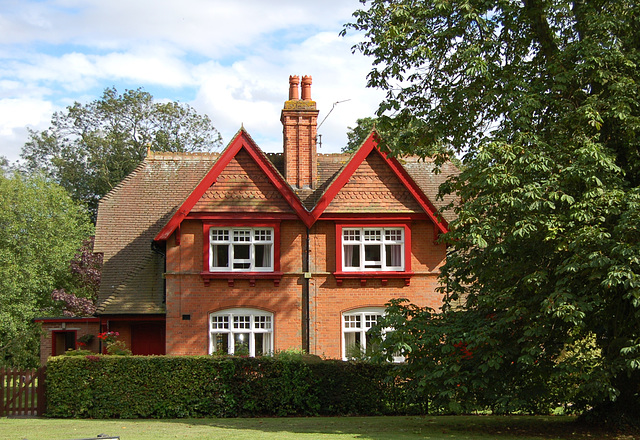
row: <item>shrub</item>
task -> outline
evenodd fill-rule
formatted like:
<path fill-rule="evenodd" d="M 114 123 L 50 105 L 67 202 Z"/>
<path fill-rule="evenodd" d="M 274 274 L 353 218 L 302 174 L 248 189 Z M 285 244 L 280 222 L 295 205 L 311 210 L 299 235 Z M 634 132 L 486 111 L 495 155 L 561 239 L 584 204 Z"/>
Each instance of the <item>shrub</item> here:
<path fill-rule="evenodd" d="M 255 358 L 199 356 L 192 357 L 154 356 L 108 356 L 98 355 L 59 357 L 49 359 L 47 376 L 47 415 L 51 417 L 132 418 L 146 417 L 159 418 L 204 417 L 341 415 L 357 414 L 364 415 L 406 413 L 413 407 L 407 403 L 402 380 L 387 379 L 391 366 L 352 362 L 326 361 L 304 355 L 288 353 L 279 356 Z"/>

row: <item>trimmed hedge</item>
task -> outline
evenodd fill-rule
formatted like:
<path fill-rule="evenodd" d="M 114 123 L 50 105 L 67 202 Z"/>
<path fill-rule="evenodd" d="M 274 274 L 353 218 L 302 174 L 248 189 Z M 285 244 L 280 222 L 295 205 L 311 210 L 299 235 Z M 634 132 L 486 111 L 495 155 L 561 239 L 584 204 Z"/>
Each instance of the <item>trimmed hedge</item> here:
<path fill-rule="evenodd" d="M 413 413 L 418 406 L 408 403 L 405 378 L 398 377 L 397 366 L 365 363 L 315 360 L 306 362 L 298 359 L 220 357 L 120 356 L 91 356 L 57 357 L 49 360 L 47 370 L 47 417 L 112 418 L 171 418 L 194 417 L 282 416 L 337 415 L 387 415 Z"/>

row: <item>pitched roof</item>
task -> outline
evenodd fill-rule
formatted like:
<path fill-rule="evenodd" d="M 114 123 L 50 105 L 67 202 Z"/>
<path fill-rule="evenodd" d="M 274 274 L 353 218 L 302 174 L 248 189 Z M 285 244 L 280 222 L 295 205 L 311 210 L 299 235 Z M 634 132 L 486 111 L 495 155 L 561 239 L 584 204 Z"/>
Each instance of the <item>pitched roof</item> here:
<path fill-rule="evenodd" d="M 218 158 L 220 154 L 150 153 L 144 161 L 125 179 L 100 201 L 96 226 L 95 252 L 103 253 L 104 259 L 99 297 L 98 313 L 164 313 L 163 258 L 152 250 L 151 245 L 154 237 L 174 213 L 177 207 L 192 191 Z"/>
<path fill-rule="evenodd" d="M 99 298 L 98 314 L 164 314 L 164 257 L 151 248 L 154 240 L 166 240 L 190 211 L 260 211 L 273 204 L 272 212 L 291 212 L 308 225 L 316 221 L 332 202 L 353 193 L 349 179 L 372 179 L 374 174 L 386 174 L 385 180 L 404 201 L 395 200 L 399 209 L 408 211 L 422 209 L 442 232 L 451 216 L 445 213 L 443 221 L 436 209 L 448 201 L 435 200 L 439 185 L 450 175 L 458 172 L 454 166 L 445 164 L 440 174 L 434 174 L 434 163 L 411 157 L 397 159 L 388 157 L 377 150 L 373 134 L 355 154 L 318 154 L 318 188 L 314 190 L 293 190 L 282 177 L 283 162 L 281 154 L 264 154 L 245 131 L 241 129 L 222 153 L 152 153 L 122 182 L 101 200 L 97 218 L 95 251 L 104 253 L 104 263 Z M 388 205 L 372 203 L 358 207 L 359 212 L 388 212 Z M 369 198 L 381 197 L 380 188 L 373 184 Z"/>

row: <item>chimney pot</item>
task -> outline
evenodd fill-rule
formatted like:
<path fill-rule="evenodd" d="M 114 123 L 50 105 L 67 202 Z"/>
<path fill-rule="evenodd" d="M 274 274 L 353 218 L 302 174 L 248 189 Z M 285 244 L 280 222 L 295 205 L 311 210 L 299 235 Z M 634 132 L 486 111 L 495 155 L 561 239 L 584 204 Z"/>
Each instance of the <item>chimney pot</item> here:
<path fill-rule="evenodd" d="M 311 91 L 312 77 L 310 76 L 303 76 L 302 81 L 302 100 L 309 101 L 311 100 Z"/>
<path fill-rule="evenodd" d="M 289 100 L 299 100 L 299 87 L 300 80 L 299 76 L 295 75 L 293 75 L 289 77 L 289 86 L 290 84 L 289 93 Z"/>

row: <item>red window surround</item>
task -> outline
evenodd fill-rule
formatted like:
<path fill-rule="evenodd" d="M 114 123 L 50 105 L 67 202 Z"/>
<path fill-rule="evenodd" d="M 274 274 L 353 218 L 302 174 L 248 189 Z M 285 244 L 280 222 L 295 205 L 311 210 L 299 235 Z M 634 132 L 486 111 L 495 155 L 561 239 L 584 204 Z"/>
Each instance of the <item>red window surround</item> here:
<path fill-rule="evenodd" d="M 209 286 L 211 279 L 226 279 L 228 283 L 229 287 L 233 287 L 235 279 L 248 279 L 251 287 L 254 287 L 257 279 L 271 279 L 276 287 L 278 286 L 283 274 L 280 267 L 280 220 L 260 221 L 253 221 L 252 220 L 237 220 L 203 221 L 203 270 L 201 273 L 205 286 Z M 231 227 L 236 228 L 240 227 L 255 228 L 273 228 L 274 233 L 273 242 L 273 272 L 245 272 L 241 271 L 211 272 L 210 269 L 209 252 L 210 244 L 210 228 L 229 228 Z"/>
<path fill-rule="evenodd" d="M 359 279 L 362 286 L 365 286 L 368 279 L 380 279 L 383 286 L 386 285 L 389 279 L 404 279 L 405 285 L 410 285 L 410 279 L 413 274 L 411 270 L 411 230 L 409 222 L 391 222 L 387 223 L 367 222 L 336 222 L 336 241 L 335 245 L 336 255 L 336 268 L 334 275 L 339 286 L 342 285 L 343 279 Z M 343 248 L 342 244 L 343 228 L 402 228 L 404 231 L 404 271 L 343 271 L 342 265 L 343 257 L 342 259 Z"/>

